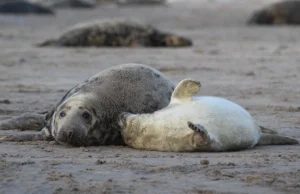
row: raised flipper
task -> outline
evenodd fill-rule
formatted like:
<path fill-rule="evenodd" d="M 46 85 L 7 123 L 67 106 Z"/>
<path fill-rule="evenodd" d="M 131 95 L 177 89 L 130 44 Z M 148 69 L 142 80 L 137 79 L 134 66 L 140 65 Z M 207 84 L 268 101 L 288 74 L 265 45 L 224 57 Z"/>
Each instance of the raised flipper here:
<path fill-rule="evenodd" d="M 299 141 L 295 139 L 290 137 L 277 135 L 269 134 L 262 134 L 260 139 L 257 145 L 286 145 L 299 144 Z"/>
<path fill-rule="evenodd" d="M 201 85 L 199 81 L 194 80 L 190 79 L 184 79 L 179 83 L 173 92 L 171 99 L 171 103 L 181 102 L 190 101 L 193 96 L 197 94 L 200 90 Z"/>
<path fill-rule="evenodd" d="M 195 124 L 189 121 L 187 123 L 189 128 L 190 128 L 196 133 L 200 134 L 201 137 L 205 144 L 209 142 L 210 140 L 210 138 L 206 130 L 203 126 L 199 124 Z"/>
<path fill-rule="evenodd" d="M 15 129 L 23 131 L 28 130 L 40 131 L 41 130 L 45 127 L 46 123 L 45 114 L 27 113 L 26 113 L 3 122 L 0 125 L 0 130 L 11 130 Z"/>
<path fill-rule="evenodd" d="M 0 137 L 0 142 L 16 142 L 33 141 L 52 141 L 53 139 L 53 137 L 49 134 L 47 129 L 45 127 L 42 131 L 38 132 L 27 133 L 21 134 L 16 134 L 4 136 Z"/>

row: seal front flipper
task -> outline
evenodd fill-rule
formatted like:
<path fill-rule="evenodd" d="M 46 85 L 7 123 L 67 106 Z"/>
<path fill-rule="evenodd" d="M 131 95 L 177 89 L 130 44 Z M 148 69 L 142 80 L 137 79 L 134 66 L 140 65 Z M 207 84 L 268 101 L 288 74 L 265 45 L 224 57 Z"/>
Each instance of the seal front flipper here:
<path fill-rule="evenodd" d="M 200 90 L 201 85 L 199 81 L 194 80 L 190 79 L 184 79 L 179 83 L 172 94 L 171 101 L 171 103 L 174 103 L 191 101 L 192 97 L 197 94 Z"/>
<path fill-rule="evenodd" d="M 200 135 L 203 141 L 207 143 L 209 140 L 210 142 L 210 138 L 207 131 L 203 126 L 199 124 L 195 124 L 189 121 L 187 123 L 189 128 L 193 130 L 196 133 L 200 134 Z"/>
<path fill-rule="evenodd" d="M 14 134 L 6 136 L 4 136 L 0 137 L 0 142 L 17 142 L 34 141 L 52 141 L 53 139 L 53 138 L 44 128 L 42 131 L 38 132 L 27 133 L 21 134 Z"/>
<path fill-rule="evenodd" d="M 207 133 L 205 129 L 202 125 L 199 124 L 195 124 L 189 121 L 188 120 L 188 124 L 189 128 L 190 128 L 194 131 L 199 133 L 203 133 L 203 132 Z"/>
<path fill-rule="evenodd" d="M 8 120 L 1 123 L 0 126 L 0 130 L 11 130 L 15 129 L 23 131 L 28 130 L 30 130 L 39 131 L 45 127 L 46 123 L 46 121 L 45 114 L 30 113 L 26 113 L 19 116 L 9 119 Z"/>

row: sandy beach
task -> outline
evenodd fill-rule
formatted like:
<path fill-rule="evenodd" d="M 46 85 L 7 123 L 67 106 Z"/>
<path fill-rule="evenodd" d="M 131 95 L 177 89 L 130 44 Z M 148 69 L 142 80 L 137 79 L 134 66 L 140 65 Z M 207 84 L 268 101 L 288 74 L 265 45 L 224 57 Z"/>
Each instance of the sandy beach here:
<path fill-rule="evenodd" d="M 55 16 L 40 16 L 34 15 L 24 16 L 0 15 L 0 121 L 28 112 L 45 112 L 58 102 L 65 92 L 78 83 L 106 68 L 123 63 L 143 63 L 162 71 L 176 83 L 185 78 L 193 78 L 201 81 L 202 87 L 200 95 L 219 96 L 233 101 L 246 108 L 261 125 L 275 130 L 280 134 L 294 137 L 300 140 L 300 44 L 299 27 L 291 26 L 262 27 L 244 25 L 252 12 L 270 1 L 203 1 L 196 3 L 185 3 L 177 1 L 166 6 L 134 7 L 120 7 L 113 5 L 106 5 L 88 10 L 60 9 Z M 277 194 L 288 193 L 292 194 L 300 193 L 300 146 L 262 146 L 238 152 L 210 153 L 172 153 L 135 150 L 127 147 L 115 146 L 87 147 L 67 147 L 51 142 L 25 142 L 13 143 L 0 143 L 0 193 L 6 194 L 35 193 L 81 193 L 191 193 L 195 194 L 252 193 Z M 56 38 L 68 28 L 76 23 L 103 18 L 120 18 L 137 19 L 161 29 L 191 38 L 194 43 L 193 47 L 181 48 L 59 48 L 51 47 L 39 48 L 34 45 L 50 38 Z M 0 136 L 19 132 L 17 131 L 0 131 Z"/>

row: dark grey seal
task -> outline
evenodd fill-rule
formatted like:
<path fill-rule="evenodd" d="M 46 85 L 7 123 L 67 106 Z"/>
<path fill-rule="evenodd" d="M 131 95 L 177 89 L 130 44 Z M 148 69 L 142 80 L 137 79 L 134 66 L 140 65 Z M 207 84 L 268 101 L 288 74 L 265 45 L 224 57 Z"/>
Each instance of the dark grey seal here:
<path fill-rule="evenodd" d="M 98 20 L 90 22 L 77 24 L 57 39 L 51 40 L 47 40 L 44 42 L 37 44 L 39 46 L 54 46 L 77 47 L 86 47 L 90 46 L 97 47 L 135 47 L 139 46 L 144 47 L 180 47 L 191 46 L 192 42 L 190 39 L 169 33 L 160 31 L 148 25 L 144 25 L 138 22 L 133 21 L 121 20 L 117 19 L 115 20 Z"/>
<path fill-rule="evenodd" d="M 293 1 L 285 1 L 274 3 L 260 10 L 256 11 L 252 14 L 250 18 L 247 22 L 247 24 L 267 25 L 286 24 L 295 25 L 299 25 L 300 23 L 300 1 L 295 0 Z"/>
<path fill-rule="evenodd" d="M 96 0 L 28 0 L 31 2 L 38 3 L 38 4 L 53 8 L 94 8 L 98 5 L 97 4 Z"/>
<path fill-rule="evenodd" d="M 33 3 L 25 1 L 19 0 L 12 0 L 10 1 L 4 1 L 0 3 L 0 13 L 13 14 L 34 14 L 32 13 L 39 14 L 54 14 L 54 11 L 49 8 L 48 7 Z"/>
<path fill-rule="evenodd" d="M 46 116 L 34 114 L 25 114 L 7 121 L 0 125 L 0 130 L 19 129 L 25 130 L 32 129 L 42 130 L 41 132 L 29 134 L 13 135 L 0 138 L 0 141 L 22 141 L 45 140 L 55 139 L 58 143 L 76 146 L 105 145 L 116 144 L 114 145 L 124 144 L 118 123 L 118 116 L 120 112 L 141 113 L 151 113 L 168 105 L 174 86 L 170 80 L 160 72 L 148 66 L 139 64 L 122 64 L 124 65 L 115 66 L 100 72 L 69 90 L 65 95 L 52 110 L 48 112 Z"/>
<path fill-rule="evenodd" d="M 117 5 L 123 6 L 138 5 L 165 5 L 167 1 L 168 0 L 116 0 Z"/>

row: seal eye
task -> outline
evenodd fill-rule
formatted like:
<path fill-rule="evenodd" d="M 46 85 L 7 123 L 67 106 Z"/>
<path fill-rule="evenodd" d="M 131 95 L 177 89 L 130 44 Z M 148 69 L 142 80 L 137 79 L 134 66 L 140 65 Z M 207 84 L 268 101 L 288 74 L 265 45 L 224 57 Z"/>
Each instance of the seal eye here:
<path fill-rule="evenodd" d="M 64 111 L 62 111 L 61 113 L 60 111 L 59 117 L 62 118 L 66 116 L 64 115 L 66 115 Z"/>
<path fill-rule="evenodd" d="M 88 120 L 92 117 L 91 116 L 89 113 L 85 112 L 84 112 L 82 116 L 84 119 Z"/>

